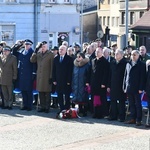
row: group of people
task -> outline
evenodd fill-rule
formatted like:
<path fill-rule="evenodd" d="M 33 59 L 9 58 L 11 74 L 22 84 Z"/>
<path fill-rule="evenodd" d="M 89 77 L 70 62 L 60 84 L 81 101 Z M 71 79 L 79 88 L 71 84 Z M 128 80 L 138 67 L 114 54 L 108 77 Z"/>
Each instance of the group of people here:
<path fill-rule="evenodd" d="M 61 46 L 56 46 L 50 50 L 48 50 L 48 45 L 46 41 L 40 42 L 37 44 L 35 50 L 32 49 L 33 42 L 28 39 L 23 41 L 19 40 L 11 48 L 1 43 L 0 48 L 1 53 L 0 56 L 0 83 L 2 92 L 0 97 L 4 99 L 3 104 L 3 109 L 12 109 L 12 90 L 17 87 L 21 90 L 23 101 L 23 106 L 20 110 L 32 110 L 33 100 L 33 96 L 32 92 L 33 88 L 33 83 L 36 79 L 36 89 L 39 93 L 40 105 L 38 112 L 43 112 L 48 113 L 50 109 L 50 92 L 57 92 L 57 99 L 60 109 L 57 115 L 58 116 L 61 111 L 68 110 L 71 106 L 74 107 L 76 103 L 79 108 L 79 113 L 86 117 L 89 110 L 93 114 L 93 118 L 108 118 L 109 121 L 116 120 L 123 122 L 125 121 L 125 114 L 126 112 L 125 103 L 128 98 L 131 115 L 130 113 L 131 119 L 125 122 L 129 124 L 135 124 L 139 127 L 142 123 L 142 116 L 141 95 L 144 91 L 147 94 L 149 107 L 150 110 L 150 58 L 146 53 L 146 47 L 142 46 L 137 50 L 132 50 L 131 46 L 126 47 L 124 51 L 117 48 L 117 44 L 113 44 L 111 48 L 103 47 L 102 40 L 98 39 L 91 43 L 83 43 L 83 46 L 76 42 L 69 46 L 67 41 L 63 41 Z M 110 104 L 107 100 L 108 94 L 110 97 Z M 72 92 L 73 98 L 70 99 L 70 95 Z M 146 127 L 150 127 L 149 123 Z"/>

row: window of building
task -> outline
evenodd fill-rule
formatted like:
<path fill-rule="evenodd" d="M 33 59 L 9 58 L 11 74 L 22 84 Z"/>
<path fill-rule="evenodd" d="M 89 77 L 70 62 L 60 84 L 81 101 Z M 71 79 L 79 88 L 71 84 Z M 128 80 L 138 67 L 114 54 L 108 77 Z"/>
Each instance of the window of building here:
<path fill-rule="evenodd" d="M 115 26 L 115 17 L 112 17 L 112 26 Z"/>
<path fill-rule="evenodd" d="M 109 27 L 110 23 L 110 17 L 107 17 L 107 24 Z"/>
<path fill-rule="evenodd" d="M 55 3 L 57 1 L 55 0 L 49 0 L 49 3 Z"/>
<path fill-rule="evenodd" d="M 108 4 L 110 4 L 110 0 L 108 0 Z"/>
<path fill-rule="evenodd" d="M 103 17 L 103 26 L 107 25 L 106 24 L 106 17 Z"/>
<path fill-rule="evenodd" d="M 119 17 L 116 17 L 116 25 L 118 28 L 119 24 Z"/>
<path fill-rule="evenodd" d="M 0 25 L 0 41 L 4 41 L 9 45 L 13 45 L 15 40 L 15 25 Z"/>
<path fill-rule="evenodd" d="M 64 3 L 69 3 L 71 1 L 69 0 L 64 0 Z"/>
<path fill-rule="evenodd" d="M 135 13 L 134 12 L 130 12 L 130 24 L 134 24 L 135 20 L 134 22 L 135 18 Z"/>
<path fill-rule="evenodd" d="M 19 0 L 5 0 L 6 3 L 10 2 L 15 3 L 19 2 L 17 1 Z"/>
<path fill-rule="evenodd" d="M 144 12 L 140 12 L 140 18 L 143 16 Z"/>
<path fill-rule="evenodd" d="M 122 12 L 121 17 L 121 24 L 125 24 L 125 12 Z"/>
<path fill-rule="evenodd" d="M 114 0 L 112 0 L 112 4 L 114 4 Z"/>

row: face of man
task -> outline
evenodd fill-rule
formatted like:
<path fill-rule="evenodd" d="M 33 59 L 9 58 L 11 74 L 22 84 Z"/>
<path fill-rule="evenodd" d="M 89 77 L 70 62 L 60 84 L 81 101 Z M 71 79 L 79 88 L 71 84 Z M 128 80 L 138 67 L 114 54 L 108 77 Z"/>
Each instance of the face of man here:
<path fill-rule="evenodd" d="M 103 52 L 102 47 L 101 49 L 100 47 L 96 49 L 95 54 L 97 58 L 101 58 L 103 54 Z"/>
<path fill-rule="evenodd" d="M 25 44 L 25 50 L 29 50 L 31 47 L 31 45 L 29 44 Z"/>
<path fill-rule="evenodd" d="M 74 46 L 75 53 L 76 52 L 80 50 L 81 49 L 77 46 Z"/>
<path fill-rule="evenodd" d="M 53 50 L 52 53 L 55 55 L 57 55 L 58 51 L 57 50 Z"/>
<path fill-rule="evenodd" d="M 42 47 L 42 52 L 45 53 L 48 49 L 48 45 L 47 44 L 43 44 Z"/>
<path fill-rule="evenodd" d="M 59 49 L 59 54 L 60 56 L 64 56 L 66 53 L 66 51 L 67 47 L 65 46 L 60 46 Z"/>
<path fill-rule="evenodd" d="M 139 59 L 139 54 L 135 52 L 134 52 L 132 53 L 131 54 L 131 60 L 135 62 Z"/>
<path fill-rule="evenodd" d="M 87 52 L 88 54 L 92 54 L 93 52 L 92 46 L 89 45 L 87 48 Z"/>
<path fill-rule="evenodd" d="M 8 50 L 3 50 L 3 54 L 4 56 L 8 56 L 10 53 L 10 51 Z"/>
<path fill-rule="evenodd" d="M 146 49 L 143 47 L 141 47 L 140 50 L 140 54 L 141 56 L 145 56 L 146 52 Z"/>
<path fill-rule="evenodd" d="M 67 55 L 71 56 L 73 53 L 73 52 L 72 48 L 68 48 L 67 51 Z"/>
<path fill-rule="evenodd" d="M 116 61 L 120 61 L 123 57 L 123 56 L 120 52 L 116 50 L 115 55 L 115 57 Z"/>

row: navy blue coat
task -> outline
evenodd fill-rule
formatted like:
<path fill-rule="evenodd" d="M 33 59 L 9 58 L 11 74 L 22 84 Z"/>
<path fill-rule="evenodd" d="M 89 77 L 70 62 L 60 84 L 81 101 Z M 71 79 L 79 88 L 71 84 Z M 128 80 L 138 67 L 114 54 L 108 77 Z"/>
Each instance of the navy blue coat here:
<path fill-rule="evenodd" d="M 85 58 L 88 60 L 84 60 L 86 61 L 82 64 L 84 65 L 79 66 L 78 67 L 75 59 L 74 63 L 73 76 L 72 84 L 72 88 L 74 96 L 72 100 L 72 101 L 77 102 L 88 102 L 88 93 L 85 89 L 86 87 L 86 83 L 89 83 L 90 69 L 90 64 L 88 63 L 89 59 Z"/>
<path fill-rule="evenodd" d="M 31 47 L 28 51 L 29 52 L 25 55 L 23 55 L 24 49 L 21 49 L 21 50 L 14 53 L 16 56 L 18 60 L 18 77 L 16 85 L 20 90 L 25 91 L 32 91 L 33 89 L 33 77 L 34 75 L 32 74 L 36 72 L 36 65 L 35 63 L 31 63 L 30 60 L 30 56 L 31 58 L 33 51 Z"/>

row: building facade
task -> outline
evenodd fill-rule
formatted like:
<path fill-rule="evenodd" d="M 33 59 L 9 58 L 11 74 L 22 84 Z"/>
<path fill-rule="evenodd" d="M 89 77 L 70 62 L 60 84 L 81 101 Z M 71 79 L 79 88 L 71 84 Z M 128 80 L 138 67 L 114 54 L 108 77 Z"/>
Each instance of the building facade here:
<path fill-rule="evenodd" d="M 70 45 L 74 42 L 79 42 L 80 38 L 80 13 L 79 9 L 80 5 L 80 0 L 0 0 L 0 41 L 5 41 L 10 45 L 14 44 L 16 40 L 21 39 L 23 39 L 22 40 L 27 38 L 32 40 L 35 44 L 39 41 L 44 41 L 44 40 L 48 42 L 50 48 L 54 46 L 59 46 L 64 40 L 68 41 Z"/>

